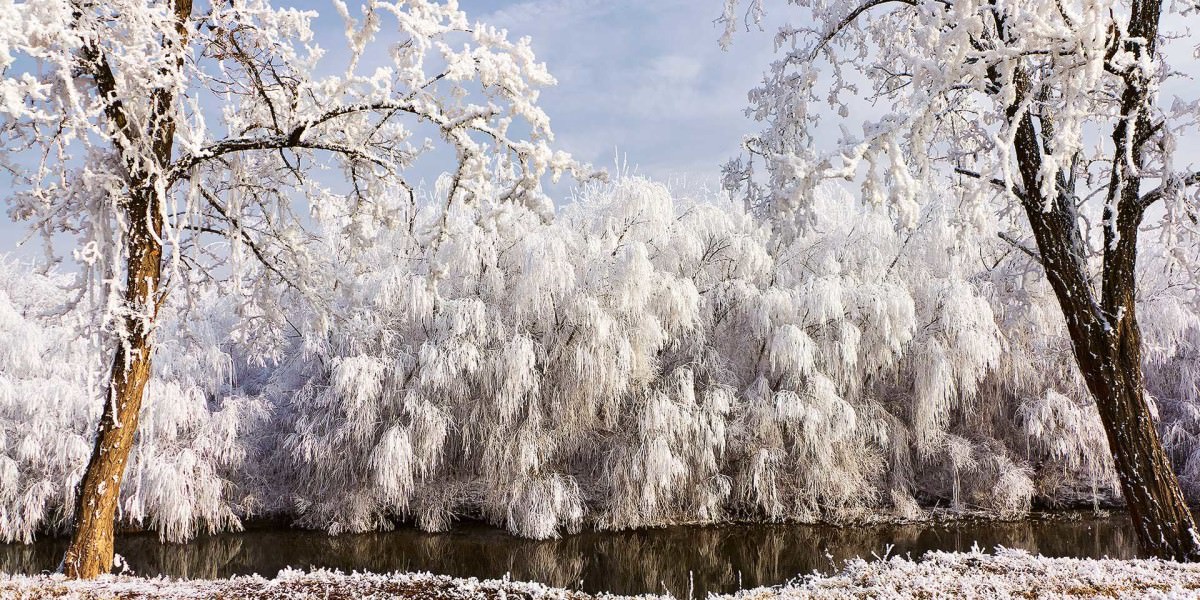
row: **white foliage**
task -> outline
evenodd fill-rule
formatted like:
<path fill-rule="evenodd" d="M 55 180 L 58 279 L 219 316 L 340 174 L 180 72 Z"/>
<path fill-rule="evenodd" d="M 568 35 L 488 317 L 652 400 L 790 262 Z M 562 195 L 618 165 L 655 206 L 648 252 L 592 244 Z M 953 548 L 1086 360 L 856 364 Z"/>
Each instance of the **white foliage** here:
<path fill-rule="evenodd" d="M 226 345 L 232 320 L 218 316 L 227 311 L 224 303 L 207 296 L 205 311 L 196 314 L 187 331 L 172 329 L 150 384 L 120 503 L 122 521 L 158 530 L 163 539 L 180 542 L 198 534 L 240 528 L 239 515 L 252 514 L 253 477 L 247 471 L 269 409 L 260 399 L 235 392 L 231 387 L 232 356 L 221 348 Z M 59 275 L 43 276 L 7 259 L 0 262 L 0 335 L 9 343 L 0 359 L 4 396 L 0 398 L 0 536 L 0 541 L 30 541 L 37 532 L 58 530 L 67 524 L 74 508 L 75 486 L 91 453 L 90 439 L 101 408 L 94 400 L 101 372 L 93 360 L 99 351 L 94 341 L 77 337 L 85 328 L 84 311 L 59 312 L 70 278 Z"/>
<path fill-rule="evenodd" d="M 482 518 L 526 537 L 551 537 L 589 526 L 620 528 L 744 518 L 772 520 L 845 520 L 884 512 L 910 520 L 931 503 L 1013 517 L 1033 503 L 1109 499 L 1117 494 L 1102 429 L 1076 372 L 1052 295 L 1037 277 L 1025 278 L 1030 259 L 991 235 L 997 223 L 951 221 L 935 199 L 927 200 L 916 229 L 896 229 L 887 211 L 855 204 L 830 188 L 821 193 L 818 225 L 783 244 L 749 212 L 725 199 L 684 199 L 659 184 L 628 177 L 609 185 L 589 187 L 551 223 L 524 208 L 461 206 L 446 214 L 446 236 L 426 225 L 441 221 L 439 210 L 423 210 L 412 233 L 379 229 L 365 255 L 342 254 L 335 322 L 308 321 L 306 298 L 283 292 L 276 310 L 297 326 L 275 360 L 237 343 L 246 319 L 210 295 L 191 308 L 187 322 L 171 315 L 156 373 L 123 507 L 125 518 L 157 528 L 169 540 L 234 526 L 247 515 L 279 514 L 334 533 L 390 528 L 400 519 L 437 531 L 463 516 Z M 5 539 L 24 539 L 58 523 L 87 446 L 83 436 L 94 408 L 86 391 L 88 353 L 61 327 L 26 316 L 33 305 L 53 306 L 61 281 L 46 280 L 33 292 L 0 304 L 0 325 L 12 332 L 0 383 L 0 480 L 18 482 L 0 494 Z M 1145 311 L 1148 385 L 1165 408 L 1163 425 L 1186 482 L 1200 481 L 1194 298 L 1189 288 L 1147 280 L 1156 300 L 1179 310 Z M 984 260 L 955 260 L 952 247 L 972 244 Z M 51 371 L 29 357 L 40 352 L 65 366 Z M 39 382 L 73 373 L 57 388 Z M 5 282 L 19 276 L 18 266 L 6 265 Z"/>

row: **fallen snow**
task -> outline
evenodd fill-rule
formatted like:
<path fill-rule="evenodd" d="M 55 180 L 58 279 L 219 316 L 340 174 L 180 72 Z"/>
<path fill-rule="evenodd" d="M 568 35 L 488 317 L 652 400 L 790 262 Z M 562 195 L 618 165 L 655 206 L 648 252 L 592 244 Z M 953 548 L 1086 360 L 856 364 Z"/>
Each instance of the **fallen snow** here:
<path fill-rule="evenodd" d="M 876 561 L 854 560 L 838 575 L 805 577 L 783 586 L 757 588 L 726 596 L 712 596 L 734 600 L 762 600 L 804 598 L 1155 598 L 1159 599 L 1200 598 L 1200 564 L 1186 564 L 1153 560 L 1101 560 L 1039 557 L 1023 551 L 1000 549 L 995 555 L 977 551 L 967 553 L 929 552 L 919 560 L 897 557 Z M 67 598 L 88 599 L 111 598 L 374 598 L 411 597 L 425 600 L 525 599 L 589 599 L 588 594 L 531 583 L 496 580 L 461 579 L 422 573 L 379 575 L 320 570 L 309 572 L 284 569 L 273 580 L 255 576 L 218 580 L 178 580 L 107 576 L 91 582 L 70 581 L 59 575 L 27 576 L 0 575 L 0 598 Z"/>

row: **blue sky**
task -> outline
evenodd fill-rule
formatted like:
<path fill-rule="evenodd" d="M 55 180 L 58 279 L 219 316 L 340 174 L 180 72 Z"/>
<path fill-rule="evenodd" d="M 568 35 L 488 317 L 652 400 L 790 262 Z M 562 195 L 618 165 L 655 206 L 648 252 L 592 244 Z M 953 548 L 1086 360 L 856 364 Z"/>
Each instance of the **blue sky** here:
<path fill-rule="evenodd" d="M 759 81 L 774 52 L 771 34 L 755 32 L 740 36 L 731 51 L 722 51 L 717 42 L 721 32 L 714 22 L 722 8 L 720 0 L 459 0 L 470 19 L 508 29 L 513 37 L 530 36 L 539 59 L 545 61 L 560 84 L 544 92 L 540 103 L 550 115 L 558 146 L 584 161 L 612 171 L 618 156 L 628 169 L 667 181 L 692 185 L 716 185 L 720 164 L 737 154 L 741 138 L 757 129 L 743 114 L 748 90 Z M 344 45 L 343 31 L 332 4 L 318 0 L 301 0 L 296 3 L 323 13 L 316 42 L 330 50 Z M 36 239 L 22 249 L 17 246 L 26 228 L 0 217 L 0 253 L 8 252 L 24 258 L 41 256 L 40 244 Z M 569 190 L 557 186 L 554 193 L 565 198 Z"/>
<path fill-rule="evenodd" d="M 736 154 L 742 137 L 757 128 L 743 116 L 747 91 L 759 81 L 773 54 L 772 35 L 757 32 L 739 37 L 731 51 L 721 51 L 717 42 L 721 32 L 713 22 L 722 9 L 720 0 L 531 0 L 519 1 L 463 0 L 460 5 L 474 18 L 532 38 L 537 53 L 559 80 L 559 87 L 545 91 L 542 104 L 549 113 L 561 147 L 598 166 L 613 166 L 615 149 L 641 172 L 662 179 L 685 178 L 693 183 L 714 182 L 721 163 Z"/>

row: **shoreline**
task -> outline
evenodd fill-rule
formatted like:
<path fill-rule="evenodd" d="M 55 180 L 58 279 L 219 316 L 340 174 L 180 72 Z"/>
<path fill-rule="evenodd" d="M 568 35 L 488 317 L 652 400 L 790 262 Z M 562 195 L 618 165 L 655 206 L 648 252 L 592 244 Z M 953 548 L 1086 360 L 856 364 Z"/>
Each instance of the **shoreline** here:
<path fill-rule="evenodd" d="M 811 575 L 780 586 L 756 588 L 708 598 L 735 600 L 771 600 L 853 598 L 1123 598 L 1138 597 L 1167 599 L 1200 598 L 1200 565 L 1141 559 L 1130 560 L 1046 558 L 1018 550 L 1001 550 L 993 554 L 981 552 L 930 552 L 918 559 L 895 557 L 872 561 L 854 560 L 839 572 L 828 575 Z M 58 575 L 24 576 L 0 575 L 0 598 L 19 600 L 36 598 L 119 599 L 222 598 L 304 599 L 309 598 L 411 598 L 423 600 L 544 600 L 587 600 L 595 598 L 689 598 L 685 589 L 674 595 L 618 596 L 586 593 L 511 580 L 481 580 L 416 573 L 371 574 L 316 570 L 309 572 L 287 569 L 273 577 L 249 576 L 218 580 L 186 580 L 109 576 L 92 581 L 70 581 Z"/>

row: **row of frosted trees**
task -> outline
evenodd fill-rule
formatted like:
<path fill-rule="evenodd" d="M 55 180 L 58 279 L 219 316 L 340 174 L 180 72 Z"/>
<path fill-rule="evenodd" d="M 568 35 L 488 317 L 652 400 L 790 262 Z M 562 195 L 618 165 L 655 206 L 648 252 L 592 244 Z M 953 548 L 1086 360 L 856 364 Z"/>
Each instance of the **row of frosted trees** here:
<path fill-rule="evenodd" d="M 202 532 L 235 529 L 248 517 L 279 515 L 334 533 L 387 528 L 407 520 L 426 530 L 442 530 L 461 517 L 481 518 L 521 535 L 541 539 L 589 527 L 616 528 L 737 519 L 839 521 L 922 517 L 931 507 L 1019 517 L 1035 503 L 1060 504 L 1113 500 L 1119 493 L 1101 425 L 1076 369 L 1055 302 L 1036 263 L 1009 234 L 1018 230 L 989 210 L 961 211 L 953 197 L 929 201 L 914 227 L 897 229 L 885 210 L 862 208 L 832 187 L 822 191 L 813 227 L 786 243 L 738 204 L 718 198 L 692 199 L 644 179 L 590 186 L 551 222 L 520 207 L 481 208 L 408 209 L 409 230 L 367 227 L 323 214 L 325 254 L 346 257 L 331 288 L 336 324 L 305 308 L 313 301 L 280 288 L 279 310 L 244 314 L 237 287 L 219 288 L 168 307 L 156 367 L 119 507 L 121 521 L 156 529 L 165 540 L 184 540 Z M 98 412 L 95 341 L 79 337 L 88 300 L 66 313 L 60 304 L 66 277 L 36 275 L 10 260 L 0 269 L 0 389 L 0 540 L 21 541 L 67 526 Z M 1200 492 L 1200 308 L 1193 283 L 1150 247 L 1140 287 L 1149 385 L 1169 450 L 1190 494 Z M 337 251 L 347 226 L 373 237 L 367 256 Z"/>

